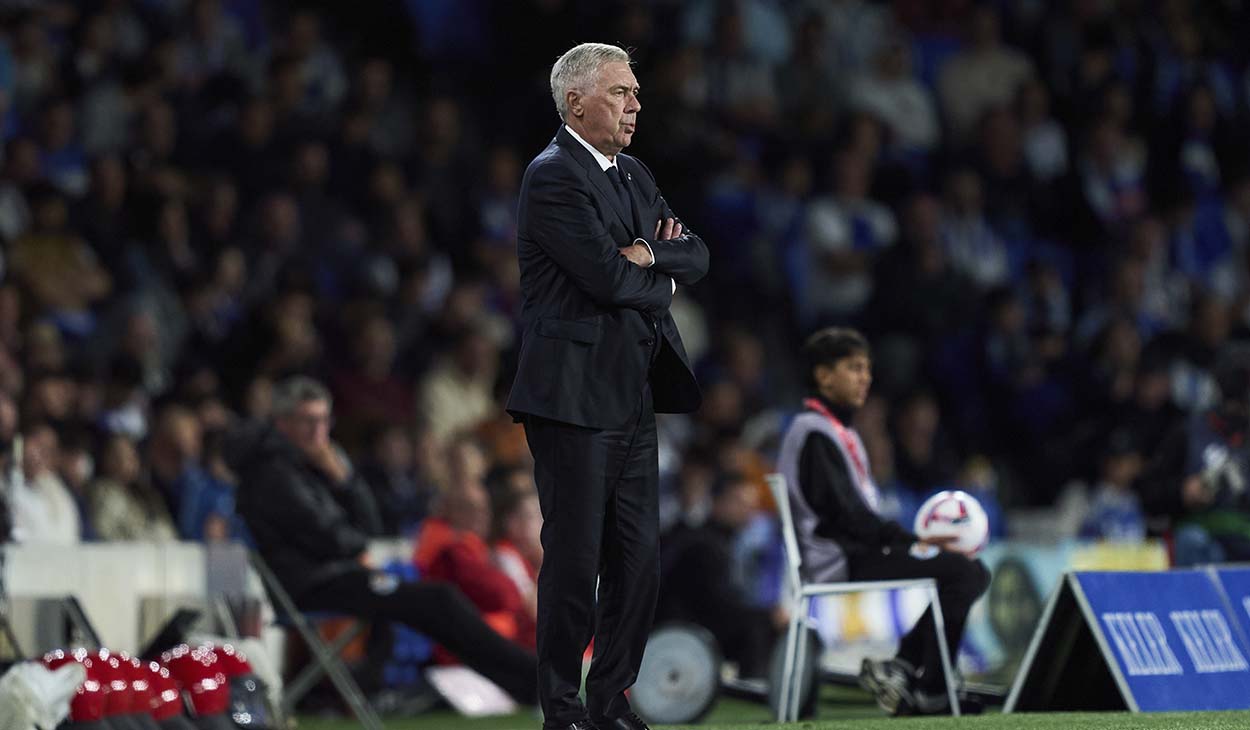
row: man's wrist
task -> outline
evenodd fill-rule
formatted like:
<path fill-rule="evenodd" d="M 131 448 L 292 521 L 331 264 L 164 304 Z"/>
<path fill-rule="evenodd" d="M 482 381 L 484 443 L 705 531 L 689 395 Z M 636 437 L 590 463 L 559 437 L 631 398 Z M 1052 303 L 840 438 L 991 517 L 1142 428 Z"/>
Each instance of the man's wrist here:
<path fill-rule="evenodd" d="M 647 241 L 640 237 L 634 240 L 634 245 L 643 245 L 647 250 L 652 260 L 643 268 L 649 268 L 655 264 L 655 256 L 653 250 Z"/>

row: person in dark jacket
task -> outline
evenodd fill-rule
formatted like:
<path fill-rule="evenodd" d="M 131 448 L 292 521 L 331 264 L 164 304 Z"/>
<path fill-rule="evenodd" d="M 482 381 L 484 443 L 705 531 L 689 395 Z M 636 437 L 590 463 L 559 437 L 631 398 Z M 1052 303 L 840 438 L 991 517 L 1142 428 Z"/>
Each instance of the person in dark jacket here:
<path fill-rule="evenodd" d="M 960 644 L 967 615 L 974 602 L 989 587 L 990 573 L 980 561 L 946 548 L 953 538 L 920 538 L 896 522 L 879 515 L 879 496 L 863 444 L 852 425 L 855 412 L 864 404 L 872 379 L 869 345 L 861 334 L 851 329 L 828 328 L 811 335 L 803 349 L 811 395 L 804 400 L 804 409 L 787 429 L 778 462 L 780 471 L 786 476 L 806 580 L 814 582 L 935 578 L 937 585 L 947 644 L 954 653 Z M 934 622 L 929 609 L 901 641 L 897 655 L 888 661 L 864 660 L 860 682 L 874 694 L 880 706 L 891 714 L 929 714 L 949 711 Z"/>
<path fill-rule="evenodd" d="M 687 621 L 706 628 L 713 634 L 725 658 L 738 664 L 739 677 L 767 677 L 770 652 L 787 617 L 780 607 L 771 609 L 752 604 L 742 583 L 735 574 L 734 544 L 759 509 L 758 488 L 740 472 L 719 475 L 712 486 L 713 504 L 708 522 L 695 528 L 680 524 L 663 537 L 661 587 L 655 622 Z"/>
<path fill-rule="evenodd" d="M 533 704 L 537 697 L 535 657 L 492 631 L 464 595 L 448 584 L 429 581 L 403 581 L 369 567 L 366 552 L 369 538 L 381 533 L 381 521 L 369 489 L 331 438 L 331 397 L 326 387 L 315 381 L 298 375 L 280 384 L 274 391 L 272 424 L 248 427 L 235 434 L 231 464 L 241 480 L 236 505 L 254 539 L 256 547 L 301 610 L 330 611 L 376 620 L 399 621 L 426 635 L 459 657 L 465 664 L 489 678 L 522 703 Z"/>
<path fill-rule="evenodd" d="M 1214 407 L 1197 413 L 1175 425 L 1152 455 L 1146 469 L 1134 485 L 1148 514 L 1166 519 L 1173 528 L 1174 561 L 1179 567 L 1226 561 L 1243 562 L 1250 560 L 1250 491 L 1246 486 L 1250 476 L 1250 450 L 1246 445 L 1250 430 L 1250 348 L 1228 346 L 1215 363 L 1215 377 L 1220 393 L 1220 400 Z"/>

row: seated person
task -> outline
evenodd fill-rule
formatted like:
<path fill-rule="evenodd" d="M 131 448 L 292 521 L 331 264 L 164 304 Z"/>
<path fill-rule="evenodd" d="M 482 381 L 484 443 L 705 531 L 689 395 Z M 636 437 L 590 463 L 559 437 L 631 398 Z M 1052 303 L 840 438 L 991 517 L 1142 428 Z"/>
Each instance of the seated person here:
<path fill-rule="evenodd" d="M 422 576 L 431 580 L 445 581 L 457 587 L 481 612 L 486 622 L 500 634 L 514 641 L 519 639 L 518 614 L 523 612 L 522 596 L 509 576 L 493 563 L 490 549 L 486 541 L 492 520 L 489 499 L 485 488 L 479 481 L 463 482 L 436 498 L 434 513 L 422 525 L 417 537 L 413 559 Z"/>
<path fill-rule="evenodd" d="M 1175 424 L 1151 457 L 1135 486 L 1148 515 L 1169 520 L 1174 530 L 1174 563 L 1180 567 L 1209 563 L 1250 561 L 1250 495 L 1245 488 L 1250 472 L 1250 452 L 1245 447 L 1250 425 L 1250 351 L 1240 346 L 1227 346 L 1217 359 L 1213 369 L 1219 392 L 1218 402 L 1210 408 L 1193 414 L 1183 422 Z"/>
<path fill-rule="evenodd" d="M 172 519 L 159 493 L 144 479 L 137 449 L 133 440 L 127 434 L 117 433 L 108 437 L 102 452 L 99 471 L 88 492 L 91 522 L 99 539 L 109 541 L 173 541 L 179 538 Z"/>
<path fill-rule="evenodd" d="M 969 609 L 990 584 L 990 573 L 980 561 L 945 548 L 954 538 L 921 539 L 896 522 L 883 519 L 879 513 L 880 498 L 861 438 L 850 424 L 867 397 L 872 378 L 869 345 L 862 335 L 851 329 L 827 328 L 809 337 L 803 351 L 811 395 L 804 400 L 804 410 L 794 419 L 784 436 L 777 467 L 786 477 L 806 582 L 816 582 L 935 578 L 945 625 L 945 637 L 953 657 L 960 644 Z M 936 714 L 950 711 L 931 608 L 902 639 L 896 657 L 884 662 L 865 659 L 860 677 L 861 684 L 875 695 L 879 705 L 892 714 Z"/>
<path fill-rule="evenodd" d="M 433 581 L 406 581 L 369 568 L 365 554 L 369 537 L 380 532 L 380 520 L 370 491 L 330 437 L 331 396 L 323 384 L 297 375 L 274 388 L 271 423 L 248 427 L 235 433 L 230 453 L 234 472 L 240 476 L 236 508 L 252 534 L 257 549 L 301 610 L 343 613 L 372 620 L 399 621 L 446 647 L 467 665 L 496 683 L 521 703 L 534 704 L 537 694 L 535 657 L 493 631 L 459 590 L 445 583 Z"/>
<path fill-rule="evenodd" d="M 759 508 L 757 486 L 740 474 L 721 474 L 713 483 L 711 512 L 706 523 L 693 527 L 680 524 L 662 538 L 662 572 L 656 622 L 685 621 L 705 627 L 713 634 L 725 658 L 738 664 L 740 678 L 767 677 L 769 656 L 779 632 L 789 618 L 781 608 L 767 609 L 752 604 L 745 589 L 735 578 L 734 544 Z"/>
<path fill-rule="evenodd" d="M 537 493 L 531 480 L 524 491 L 512 488 L 501 490 L 496 497 L 495 524 L 493 528 L 492 560 L 513 582 L 522 598 L 522 609 L 518 614 L 518 642 L 531 649 L 536 646 L 537 589 L 538 574 L 542 561 L 541 531 L 543 522 Z"/>

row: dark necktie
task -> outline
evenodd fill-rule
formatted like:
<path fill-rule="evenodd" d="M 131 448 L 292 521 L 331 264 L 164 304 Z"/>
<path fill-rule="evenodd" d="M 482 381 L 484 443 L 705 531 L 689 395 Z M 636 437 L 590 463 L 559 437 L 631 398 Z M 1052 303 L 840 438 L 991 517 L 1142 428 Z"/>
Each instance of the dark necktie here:
<path fill-rule="evenodd" d="M 611 181 L 624 210 L 627 211 L 632 220 L 633 210 L 632 197 L 629 192 L 618 166 L 613 165 L 605 171 Z"/>

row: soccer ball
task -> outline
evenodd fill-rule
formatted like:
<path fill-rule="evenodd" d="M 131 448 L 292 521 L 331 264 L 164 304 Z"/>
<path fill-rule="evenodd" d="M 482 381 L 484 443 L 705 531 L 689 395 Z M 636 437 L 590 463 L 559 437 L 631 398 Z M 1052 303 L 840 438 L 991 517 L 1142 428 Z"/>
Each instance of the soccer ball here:
<path fill-rule="evenodd" d="M 973 556 L 987 545 L 989 531 L 988 518 L 982 506 L 972 495 L 960 490 L 948 490 L 937 493 L 924 502 L 915 516 L 914 531 L 921 538 L 954 536 L 956 540 L 948 548 Z"/>

